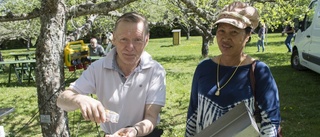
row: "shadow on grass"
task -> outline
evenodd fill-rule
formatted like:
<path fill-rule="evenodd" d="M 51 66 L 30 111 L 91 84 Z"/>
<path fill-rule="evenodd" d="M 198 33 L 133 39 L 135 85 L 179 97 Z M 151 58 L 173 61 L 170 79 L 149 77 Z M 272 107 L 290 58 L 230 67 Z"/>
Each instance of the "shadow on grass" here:
<path fill-rule="evenodd" d="M 29 135 L 33 133 L 38 133 L 33 130 L 38 129 L 39 129 L 39 122 L 36 117 L 38 114 L 37 115 L 38 110 L 36 107 L 31 109 L 30 106 L 25 106 L 27 107 L 16 107 L 14 111 L 11 113 L 2 118 L 1 121 L 11 121 L 10 123 L 10 127 L 8 128 L 7 135 L 10 137 L 14 137 L 19 135 L 19 136 L 28 134 Z M 19 102 L 21 102 L 21 98 L 19 97 L 15 98 L 15 99 L 3 102 L 2 103 L 3 106 L 12 106 L 13 108 L 12 104 L 16 104 Z M 31 100 L 37 97 L 32 96 L 29 100 L 23 100 L 29 102 Z M 6 125 L 7 128 L 9 125 Z"/>
<path fill-rule="evenodd" d="M 291 54 L 289 53 L 270 53 L 266 52 L 262 54 L 256 53 L 252 54 L 251 52 L 250 56 L 252 56 L 254 58 L 264 62 L 268 65 L 269 64 L 274 64 L 278 65 L 280 63 L 289 61 L 290 59 Z"/>
<path fill-rule="evenodd" d="M 162 45 L 159 47 L 163 48 L 162 47 L 166 48 L 167 47 L 174 47 L 176 45 Z"/>
<path fill-rule="evenodd" d="M 23 81 L 20 85 L 20 83 L 14 80 L 11 80 L 10 84 L 8 84 L 8 81 L 3 82 L 5 83 L 0 83 L 0 87 L 6 86 L 7 87 L 35 87 L 36 85 L 36 83 L 32 81 L 31 83 L 30 81 L 30 85 L 27 81 Z"/>
<path fill-rule="evenodd" d="M 319 114 L 320 110 L 316 109 L 320 104 L 318 100 L 320 97 L 319 90 L 320 78 L 320 74 L 310 70 L 300 71 L 294 69 L 289 65 L 284 66 L 274 66 L 270 67 L 270 68 L 278 86 L 280 102 L 280 111 L 282 120 L 281 124 L 284 136 L 292 136 L 303 135 L 304 137 L 311 136 L 316 136 L 320 134 L 320 130 L 314 130 L 314 127 L 318 127 L 316 123 L 320 122 Z M 311 123 L 310 119 L 317 122 Z M 296 125 L 298 126 L 291 126 Z M 317 128 L 320 129 L 320 127 Z"/>
<path fill-rule="evenodd" d="M 283 42 L 279 41 L 281 42 L 275 41 L 277 42 L 268 42 L 264 44 L 268 44 L 265 46 L 269 45 L 276 46 L 285 46 L 284 41 Z M 256 47 L 257 46 L 257 42 L 256 41 L 252 41 L 248 43 L 247 44 L 246 46 L 252 47 Z"/>

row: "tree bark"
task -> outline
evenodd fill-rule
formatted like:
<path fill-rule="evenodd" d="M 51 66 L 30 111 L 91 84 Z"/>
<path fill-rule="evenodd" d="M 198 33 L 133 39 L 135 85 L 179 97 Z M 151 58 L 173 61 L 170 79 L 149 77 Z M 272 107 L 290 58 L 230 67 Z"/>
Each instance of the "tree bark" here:
<path fill-rule="evenodd" d="M 65 4 L 65 0 L 41 0 L 40 19 L 41 25 L 40 34 L 36 43 L 36 78 L 38 99 L 40 118 L 41 130 L 44 137 L 50 136 L 51 137 L 66 137 L 70 136 L 68 125 L 68 117 L 66 112 L 56 106 L 56 101 L 59 93 L 64 90 L 64 66 L 63 53 L 67 40 L 66 31 L 67 27 L 66 24 L 70 16 L 70 11 Z M 106 2 L 98 4 L 97 6 L 89 4 L 89 6 L 82 7 L 82 5 L 74 9 L 73 13 L 77 13 L 80 12 L 79 16 L 86 14 L 102 13 L 106 12 L 107 13 L 112 10 L 120 8 L 136 0 L 117 0 L 119 1 Z M 73 38 L 75 39 L 79 38 L 79 35 L 84 35 L 86 31 L 82 32 L 80 30 L 91 29 L 91 25 L 96 16 L 92 16 L 93 18 L 86 23 L 88 24 L 83 26 L 76 32 L 77 36 Z M 89 10 L 91 6 L 93 9 Z"/>
<path fill-rule="evenodd" d="M 209 45 L 212 38 L 208 35 L 202 35 L 202 49 L 201 47 L 202 57 L 206 58 L 207 56 L 208 58 L 209 49 Z"/>
<path fill-rule="evenodd" d="M 188 29 L 186 39 L 187 40 L 191 39 L 190 38 L 190 30 Z"/>
<path fill-rule="evenodd" d="M 41 29 L 40 34 L 37 40 L 36 51 L 36 60 L 37 58 L 36 67 L 36 77 L 38 100 L 40 117 L 40 121 L 42 133 L 44 137 L 50 136 L 51 137 L 62 137 L 69 136 L 67 117 L 67 114 L 63 110 L 56 106 L 56 100 L 57 96 L 56 94 L 64 88 L 64 70 L 63 51 L 65 43 L 65 39 L 66 23 L 67 22 L 66 15 L 66 6 L 64 0 L 42 0 L 41 5 L 41 13 L 40 17 L 41 25 Z"/>
<path fill-rule="evenodd" d="M 202 36 L 202 47 L 201 49 L 202 57 L 206 58 L 207 57 L 209 52 L 209 47 L 208 49 L 210 42 L 210 40 L 211 42 L 214 36 L 212 33 L 212 27 L 209 25 L 204 24 L 200 22 L 196 22 L 195 20 L 190 20 L 191 24 L 193 25 L 195 30 Z"/>

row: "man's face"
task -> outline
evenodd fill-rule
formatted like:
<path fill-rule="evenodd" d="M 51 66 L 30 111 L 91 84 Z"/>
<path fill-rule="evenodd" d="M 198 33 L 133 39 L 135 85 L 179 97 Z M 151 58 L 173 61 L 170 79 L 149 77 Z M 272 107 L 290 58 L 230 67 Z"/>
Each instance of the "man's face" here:
<path fill-rule="evenodd" d="M 90 46 L 93 48 L 97 47 L 96 46 L 96 42 L 93 40 L 90 41 Z"/>
<path fill-rule="evenodd" d="M 145 30 L 143 22 L 134 23 L 132 22 L 120 22 L 114 33 L 114 36 L 113 43 L 116 47 L 117 52 L 119 61 L 118 63 L 124 65 L 124 64 L 131 65 L 137 64 L 139 62 L 141 54 L 143 53 L 144 49 L 147 44 L 150 36 L 145 34 Z"/>

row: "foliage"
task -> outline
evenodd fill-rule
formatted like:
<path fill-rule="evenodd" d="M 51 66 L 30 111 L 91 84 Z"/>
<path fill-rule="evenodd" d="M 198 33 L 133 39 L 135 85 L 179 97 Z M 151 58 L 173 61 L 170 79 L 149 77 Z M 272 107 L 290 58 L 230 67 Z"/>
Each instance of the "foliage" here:
<path fill-rule="evenodd" d="M 151 33 L 150 38 L 160 38 L 167 37 L 172 35 L 172 31 L 171 33 L 172 28 L 171 28 L 166 25 L 167 26 L 163 25 L 151 25 L 154 27 L 151 27 L 150 31 Z"/>
<path fill-rule="evenodd" d="M 192 30 L 189 19 L 200 21 L 205 24 L 210 24 L 210 22 L 206 22 L 194 14 L 191 13 L 187 15 L 176 6 L 183 6 L 182 0 L 139 0 L 137 1 L 117 10 L 121 13 L 131 11 L 136 11 L 141 13 L 148 17 L 149 21 L 153 23 L 159 23 L 171 26 L 173 25 L 174 19 L 179 18 L 180 27 L 187 30 Z M 308 9 L 307 8 L 309 1 L 301 0 L 295 0 L 291 1 L 283 0 L 277 0 L 276 2 L 272 2 L 257 0 L 252 0 L 253 5 L 259 10 L 261 17 L 261 21 L 266 23 L 267 25 L 272 31 L 287 24 L 293 25 L 293 19 L 296 18 L 303 19 L 304 15 L 303 13 L 307 13 Z M 26 21 L 20 21 L 0 23 L 3 28 L 0 27 L 0 30 L 15 30 L 15 34 L 21 34 L 24 39 L 28 36 L 35 38 L 39 35 L 40 26 L 39 19 L 33 19 Z M 3 16 L 10 12 L 14 14 L 31 12 L 35 8 L 40 8 L 40 1 L 36 0 L 30 0 L 26 1 L 22 0 L 3 0 L 0 9 L 0 15 Z M 112 30 L 114 23 L 115 17 L 108 15 L 101 15 L 96 19 L 91 32 L 95 35 L 99 35 Z M 227 0 L 223 1 L 215 0 L 195 0 L 194 2 L 197 7 L 202 9 L 213 15 L 217 13 L 221 8 L 233 1 L 234 0 Z M 86 21 L 87 17 L 85 15 L 81 17 L 71 18 L 67 23 L 67 32 L 72 32 L 78 27 L 83 25 Z M 66 3 L 67 7 L 71 7 L 75 5 L 91 2 L 87 0 L 68 0 Z M 111 0 L 94 0 L 99 3 Z M 245 2 L 249 0 L 240 0 Z M 151 11 L 158 11 L 156 12 L 149 12 Z"/>
<path fill-rule="evenodd" d="M 255 3 L 254 6 L 259 10 L 261 18 L 260 18 L 262 22 L 266 23 L 267 26 L 272 30 L 279 28 L 277 27 L 281 27 L 284 25 L 291 24 L 293 27 L 293 22 L 294 18 L 298 18 L 299 20 L 303 20 L 304 16 L 308 11 L 308 7 L 309 1 L 301 0 L 296 0 L 290 1 L 280 0 L 276 2 L 267 2 Z"/>
<path fill-rule="evenodd" d="M 93 22 L 93 27 L 91 33 L 92 34 L 99 36 L 108 32 L 112 31 L 116 17 L 110 15 L 106 15 L 102 14 L 96 18 L 94 24 Z M 85 24 L 86 20 L 88 16 L 80 16 L 82 17 L 73 18 L 69 19 L 67 24 L 68 32 L 71 32 L 78 28 L 84 24 Z M 71 7 L 75 5 L 87 3 L 92 1 L 82 0 L 69 0 L 71 1 L 66 1 L 66 4 L 69 6 L 67 7 Z M 111 0 L 96 0 L 96 3 L 106 2 Z"/>
<path fill-rule="evenodd" d="M 0 30 L 6 30 L 5 32 L 1 31 L 2 36 L 1 36 L 0 35 L 0 39 L 1 41 L 1 37 L 3 37 L 7 39 L 11 39 L 20 38 L 26 39 L 30 37 L 31 38 L 36 38 L 39 34 L 40 27 L 40 23 L 39 19 L 33 19 L 31 20 L 27 20 L 11 22 L 1 22 L 0 25 Z M 35 8 L 39 8 L 40 6 L 40 1 L 38 0 L 27 0 L 29 1 L 21 0 L 3 0 L 1 4 L 0 5 L 0 16 L 4 16 L 8 14 L 8 13 L 17 14 L 26 13 L 30 12 Z"/>
<path fill-rule="evenodd" d="M 257 36 L 254 35 L 251 42 L 245 48 L 246 53 L 268 64 L 277 83 L 280 93 L 281 111 L 283 132 L 284 136 L 297 137 L 311 137 L 320 135 L 320 120 L 319 116 L 320 110 L 316 108 L 320 105 L 318 100 L 320 96 L 318 93 L 319 86 L 320 74 L 310 71 L 296 71 L 290 67 L 290 55 L 287 51 L 283 41 L 286 39 L 279 34 L 267 34 L 266 52 L 256 52 L 257 48 L 256 46 Z M 172 38 L 165 38 L 151 39 L 146 49 L 153 57 L 163 65 L 167 72 L 167 96 L 166 105 L 161 112 L 161 119 L 159 127 L 165 131 L 163 137 L 179 137 L 183 136 L 185 128 L 185 123 L 192 77 L 197 64 L 203 59 L 199 54 L 201 43 L 201 37 L 192 37 L 188 40 L 181 40 L 181 45 L 175 46 L 172 45 Z M 0 108 L 14 106 L 16 111 L 0 119 L 0 125 L 4 126 L 6 133 L 12 136 L 28 122 L 37 111 L 37 95 L 34 81 L 31 85 L 24 84 L 20 86 L 15 81 L 8 87 L 6 86 L 7 78 L 7 73 L 0 73 Z M 69 122 L 71 136 L 94 137 L 98 135 L 95 123 L 83 120 L 79 111 L 69 112 Z M 37 114 L 35 119 L 16 136 L 29 136 L 42 137 L 39 125 L 39 117 Z M 65 71 L 67 85 L 81 75 L 81 71 L 77 71 L 76 75 L 71 75 L 75 73 Z M 25 50 L 22 49 L 18 50 L 5 50 L 1 51 L 4 55 L 6 60 L 14 59 L 9 56 L 9 52 L 22 52 Z M 210 56 L 215 56 L 220 54 L 216 44 L 209 47 L 211 52 Z"/>

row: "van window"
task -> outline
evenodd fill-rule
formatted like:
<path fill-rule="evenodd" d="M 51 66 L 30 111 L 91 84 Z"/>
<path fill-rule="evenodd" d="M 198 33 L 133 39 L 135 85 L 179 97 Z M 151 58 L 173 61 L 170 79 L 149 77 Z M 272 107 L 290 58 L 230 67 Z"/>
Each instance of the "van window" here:
<path fill-rule="evenodd" d="M 309 7 L 310 9 L 306 16 L 305 21 L 305 26 L 304 24 L 305 28 L 304 30 L 306 30 L 311 25 L 314 15 L 314 14 L 318 14 L 319 13 L 315 13 L 317 5 L 317 2 L 313 2 Z"/>
<path fill-rule="evenodd" d="M 314 21 L 315 25 L 314 24 L 315 28 L 318 28 L 319 30 L 320 26 L 320 20 L 319 22 L 320 16 L 320 10 L 314 12 L 317 12 L 313 14 L 316 14 L 316 20 L 318 21 Z M 317 2 L 314 7 L 314 9 L 319 6 Z"/>

